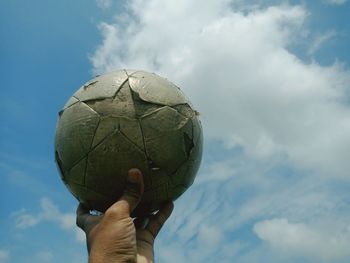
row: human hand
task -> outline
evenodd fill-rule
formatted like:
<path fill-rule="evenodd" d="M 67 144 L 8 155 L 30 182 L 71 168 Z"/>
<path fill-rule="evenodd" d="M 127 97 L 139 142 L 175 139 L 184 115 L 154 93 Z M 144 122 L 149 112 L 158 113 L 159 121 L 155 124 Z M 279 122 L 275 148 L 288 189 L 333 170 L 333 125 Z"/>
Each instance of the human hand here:
<path fill-rule="evenodd" d="M 86 234 L 89 257 L 89 263 L 120 263 L 125 262 L 150 263 L 154 262 L 154 256 L 153 247 L 154 241 L 161 228 L 170 215 L 173 209 L 173 203 L 169 202 L 155 214 L 146 219 L 138 218 L 134 220 L 130 217 L 131 212 L 134 210 L 141 199 L 144 187 L 142 173 L 137 169 L 131 169 L 128 174 L 126 189 L 122 197 L 108 209 L 106 210 L 105 214 L 96 216 L 90 214 L 88 210 L 80 203 L 77 210 L 77 224 Z"/>

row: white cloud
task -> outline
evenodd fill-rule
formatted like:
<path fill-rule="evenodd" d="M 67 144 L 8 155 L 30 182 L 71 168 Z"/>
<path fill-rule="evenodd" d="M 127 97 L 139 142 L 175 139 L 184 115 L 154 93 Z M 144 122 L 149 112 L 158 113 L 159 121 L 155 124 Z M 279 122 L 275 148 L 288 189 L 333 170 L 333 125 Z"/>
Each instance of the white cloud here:
<path fill-rule="evenodd" d="M 224 182 L 236 174 L 235 169 L 235 165 L 230 161 L 226 160 L 222 160 L 222 161 L 215 162 L 208 165 L 207 169 L 201 173 L 201 175 L 196 181 L 196 183 L 209 183 L 212 181 L 222 181 Z"/>
<path fill-rule="evenodd" d="M 45 222 L 50 222 L 58 224 L 61 229 L 71 232 L 73 231 L 75 235 L 75 239 L 80 242 L 85 242 L 85 234 L 77 227 L 75 223 L 76 217 L 75 213 L 65 213 L 59 210 L 57 206 L 48 198 L 42 198 L 40 201 L 40 212 L 31 214 L 27 212 L 27 211 L 23 209 L 17 212 L 12 215 L 15 219 L 15 224 L 16 228 L 20 229 L 24 229 L 35 226 L 40 223 Z"/>
<path fill-rule="evenodd" d="M 314 226 L 310 226 L 303 223 L 290 223 L 287 219 L 281 218 L 276 218 L 271 220 L 267 220 L 259 222 L 254 225 L 254 230 L 261 239 L 267 242 L 276 249 L 295 257 L 302 256 L 327 262 L 333 262 L 336 260 L 350 258 L 350 233 L 349 228 L 345 229 L 332 229 L 326 228 L 318 229 Z"/>
<path fill-rule="evenodd" d="M 350 236 L 349 228 L 350 216 L 350 206 L 348 195 L 348 183 L 341 186 L 343 182 L 338 182 L 333 179 L 323 179 L 313 175 L 305 175 L 291 172 L 284 168 L 280 168 L 273 172 L 274 167 L 267 164 L 258 165 L 253 161 L 240 156 L 230 163 L 227 167 L 235 167 L 235 175 L 225 179 L 202 181 L 200 177 L 209 175 L 200 172 L 198 180 L 175 204 L 175 209 L 174 213 L 157 239 L 155 251 L 161 262 L 166 261 L 172 263 L 184 259 L 189 262 L 199 262 L 214 258 L 219 262 L 261 262 L 262 257 L 267 258 L 269 262 L 317 262 L 321 260 L 329 262 L 345 262 L 350 256 L 346 253 Z M 285 221 L 279 219 L 287 218 L 292 230 L 285 233 L 286 241 L 282 244 L 284 249 L 273 245 L 265 246 L 273 241 L 278 242 L 278 236 Z M 287 233 L 291 235 L 293 229 L 299 229 L 297 240 L 306 238 L 299 233 L 304 233 L 313 243 L 299 247 L 287 238 Z M 267 221 L 263 221 L 262 218 L 276 218 L 276 229 L 275 235 L 269 234 Z M 339 247 L 330 252 L 325 249 L 321 256 L 316 250 L 324 247 L 333 242 Z M 203 163 L 202 171 L 207 171 L 213 164 Z M 216 171 L 212 169 L 212 177 L 220 176 L 220 170 Z M 259 234 L 261 241 L 257 244 L 255 234 Z M 324 244 L 320 244 L 321 239 L 325 239 Z M 293 261 L 293 252 L 297 260 Z"/>
<path fill-rule="evenodd" d="M 201 226 L 198 233 L 199 243 L 201 243 L 205 246 L 210 246 L 214 247 L 222 241 L 223 235 L 219 226 L 216 226 L 201 224 Z"/>
<path fill-rule="evenodd" d="M 348 137 L 350 130 L 349 108 L 343 101 L 349 89 L 350 74 L 339 63 L 324 68 L 315 62 L 309 64 L 302 61 L 288 50 L 292 45 L 298 42 L 300 34 L 304 29 L 303 23 L 309 14 L 302 6 L 275 6 L 243 13 L 230 8 L 228 1 L 208 1 L 205 6 L 193 1 L 145 1 L 129 1 L 129 14 L 118 18 L 115 24 L 101 23 L 100 27 L 103 37 L 103 42 L 91 58 L 96 73 L 114 70 L 120 68 L 142 68 L 157 72 L 172 80 L 184 89 L 201 113 L 206 137 L 222 139 L 230 147 L 243 147 L 244 151 L 257 160 L 273 159 L 277 156 L 284 156 L 295 166 L 329 175 L 348 177 L 348 172 L 346 153 L 350 151 L 350 141 Z M 323 38 L 311 44 L 310 49 L 314 52 L 327 39 Z"/>
<path fill-rule="evenodd" d="M 8 250 L 0 249 L 0 263 L 4 263 L 8 262 L 8 260 L 10 256 L 10 254 Z"/>
<path fill-rule="evenodd" d="M 26 210 L 22 210 L 13 214 L 16 218 L 16 227 L 22 229 L 23 229 L 37 225 L 41 220 L 41 218 L 37 217 L 32 216 L 34 215 L 26 214 Z"/>
<path fill-rule="evenodd" d="M 335 31 L 329 31 L 325 33 L 317 36 L 313 41 L 309 47 L 308 51 L 308 55 L 312 55 L 316 53 L 324 43 L 335 37 L 337 35 Z"/>
<path fill-rule="evenodd" d="M 211 150 L 215 158 L 206 157 L 195 185 L 176 202 L 174 213 L 158 240 L 155 251 L 161 262 L 200 262 L 213 259 L 218 262 L 261 262 L 262 255 L 267 256 L 269 262 L 289 262 L 290 254 L 286 252 L 278 258 L 278 249 L 264 249 L 269 237 L 261 228 L 264 218 L 288 218 L 289 221 L 277 221 L 277 225 L 286 225 L 293 229 L 307 229 L 306 236 L 312 240 L 326 237 L 325 229 L 333 229 L 339 236 L 343 229 L 347 229 L 350 218 L 348 197 L 348 153 L 350 149 L 350 129 L 349 108 L 347 104 L 350 79 L 349 73 L 341 63 L 323 67 L 315 61 L 311 63 L 304 62 L 290 51 L 308 29 L 304 23 L 310 14 L 303 6 L 278 5 L 262 8 L 258 5 L 249 5 L 223 0 L 208 0 L 204 6 L 200 1 L 189 0 L 171 1 L 149 0 L 133 0 L 128 2 L 128 8 L 113 24 L 103 23 L 99 25 L 104 40 L 91 58 L 95 74 L 122 68 L 141 68 L 159 73 L 182 87 L 201 114 L 206 142 L 218 141 L 213 149 L 206 148 L 205 155 Z M 336 249 L 328 256 L 315 254 L 315 249 L 321 247 L 317 240 L 303 251 L 293 247 L 304 259 L 316 260 L 341 259 L 347 256 L 342 248 Z M 320 39 L 310 44 L 309 50 L 314 53 L 327 39 Z M 341 247 L 348 243 L 346 235 L 341 237 L 330 235 Z M 252 227 L 258 221 L 257 228 L 263 241 L 257 244 Z M 294 245 L 287 242 L 285 247 Z"/>

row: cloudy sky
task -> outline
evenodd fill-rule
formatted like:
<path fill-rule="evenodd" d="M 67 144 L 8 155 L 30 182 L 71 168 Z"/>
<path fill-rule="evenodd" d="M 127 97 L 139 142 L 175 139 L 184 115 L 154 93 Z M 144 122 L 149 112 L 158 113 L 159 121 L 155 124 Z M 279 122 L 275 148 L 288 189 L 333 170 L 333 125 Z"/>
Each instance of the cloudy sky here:
<path fill-rule="evenodd" d="M 175 204 L 175 210 L 156 242 L 156 258 L 158 263 L 193 262 L 267 262 L 344 263 L 350 261 L 350 174 L 348 169 L 350 148 L 350 2 L 343 0 L 294 1 L 228 0 L 162 0 L 31 1 L 9 0 L 0 2 L 0 49 L 1 111 L 0 148 L 1 212 L 0 263 L 25 263 L 87 262 L 84 235 L 75 226 L 75 210 L 77 203 L 61 182 L 54 163 L 53 143 L 57 114 L 68 98 L 85 82 L 97 74 L 123 68 L 142 69 L 158 73 L 180 86 L 201 114 L 205 138 L 205 149 L 201 168 L 194 184 Z"/>

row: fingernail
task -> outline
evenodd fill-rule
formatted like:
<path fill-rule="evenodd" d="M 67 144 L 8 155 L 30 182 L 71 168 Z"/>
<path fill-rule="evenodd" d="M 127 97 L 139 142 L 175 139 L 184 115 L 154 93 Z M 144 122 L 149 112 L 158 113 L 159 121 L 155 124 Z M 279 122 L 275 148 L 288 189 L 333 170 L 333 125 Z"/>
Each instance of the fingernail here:
<path fill-rule="evenodd" d="M 127 180 L 132 183 L 139 183 L 140 181 L 140 171 L 137 169 L 131 169 L 128 174 Z"/>

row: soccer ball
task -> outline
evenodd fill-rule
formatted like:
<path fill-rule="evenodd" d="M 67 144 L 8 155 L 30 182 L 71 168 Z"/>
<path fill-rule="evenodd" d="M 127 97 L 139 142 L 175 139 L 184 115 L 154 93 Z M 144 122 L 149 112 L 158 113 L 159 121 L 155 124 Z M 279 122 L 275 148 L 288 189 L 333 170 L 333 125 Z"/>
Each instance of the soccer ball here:
<path fill-rule="evenodd" d="M 103 212 L 122 196 L 125 187 L 128 170 L 132 168 L 139 168 L 143 174 L 145 187 L 142 200 L 134 212 L 135 216 L 145 215 L 157 210 L 168 200 L 175 200 L 192 185 L 201 161 L 203 136 L 201 125 L 196 111 L 180 89 L 169 81 L 154 74 L 143 71 L 127 70 L 121 70 L 96 77 L 81 87 L 68 101 L 60 112 L 56 130 L 55 143 L 55 159 L 63 181 L 71 193 L 89 209 Z"/>

